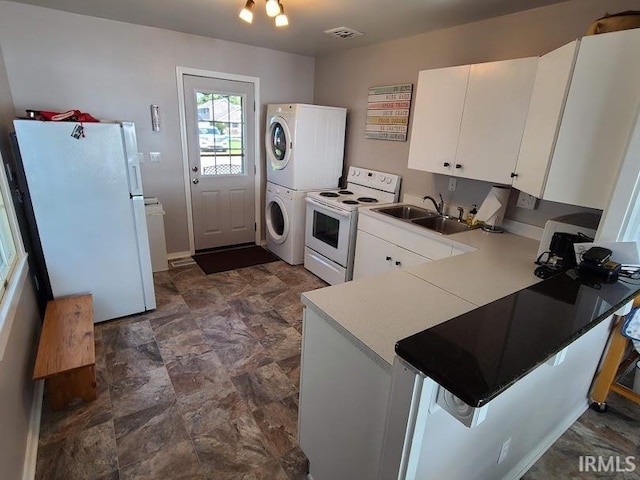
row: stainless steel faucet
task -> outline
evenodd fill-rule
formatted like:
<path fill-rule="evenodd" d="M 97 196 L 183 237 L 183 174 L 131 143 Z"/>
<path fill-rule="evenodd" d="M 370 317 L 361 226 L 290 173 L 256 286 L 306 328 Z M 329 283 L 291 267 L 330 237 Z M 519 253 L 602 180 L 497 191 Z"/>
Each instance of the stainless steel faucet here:
<path fill-rule="evenodd" d="M 436 211 L 439 215 L 443 215 L 444 202 L 443 198 L 441 194 L 438 194 L 440 201 L 441 202 L 437 202 L 433 197 L 427 195 L 427 196 L 423 197 L 423 202 L 428 199 L 429 200 L 434 204 Z"/>
<path fill-rule="evenodd" d="M 462 206 L 458 206 L 457 208 L 458 214 L 458 220 L 459 222 L 463 222 L 464 209 Z"/>

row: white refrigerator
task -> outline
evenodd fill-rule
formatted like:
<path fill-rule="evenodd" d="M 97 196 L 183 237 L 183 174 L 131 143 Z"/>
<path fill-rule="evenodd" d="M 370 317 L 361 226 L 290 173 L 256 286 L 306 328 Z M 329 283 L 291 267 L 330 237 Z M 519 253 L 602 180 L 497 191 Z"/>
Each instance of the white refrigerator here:
<path fill-rule="evenodd" d="M 28 189 L 21 194 L 30 207 L 35 225 L 30 225 L 31 235 L 39 245 L 53 298 L 90 292 L 93 296 L 95 321 L 99 322 L 156 308 L 144 202 L 134 124 L 129 122 L 115 123 L 44 122 L 33 120 L 14 120 L 18 151 L 17 165 Z"/>

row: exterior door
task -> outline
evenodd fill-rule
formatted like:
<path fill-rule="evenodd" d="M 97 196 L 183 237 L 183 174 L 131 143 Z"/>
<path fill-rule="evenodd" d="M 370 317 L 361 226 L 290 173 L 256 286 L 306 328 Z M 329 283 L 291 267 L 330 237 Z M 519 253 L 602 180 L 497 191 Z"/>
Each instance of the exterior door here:
<path fill-rule="evenodd" d="M 251 83 L 188 75 L 184 75 L 184 89 L 193 223 L 195 250 L 201 250 L 255 242 L 255 165 L 254 85 Z"/>

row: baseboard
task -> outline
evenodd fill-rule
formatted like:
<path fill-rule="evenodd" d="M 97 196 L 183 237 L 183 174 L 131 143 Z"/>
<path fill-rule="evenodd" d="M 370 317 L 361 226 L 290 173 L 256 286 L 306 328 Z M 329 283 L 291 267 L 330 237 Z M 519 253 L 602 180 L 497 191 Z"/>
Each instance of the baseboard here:
<path fill-rule="evenodd" d="M 189 251 L 185 251 L 183 252 L 176 252 L 167 254 L 167 260 L 170 261 L 184 258 L 191 257 L 191 253 Z"/>
<path fill-rule="evenodd" d="M 44 384 L 44 380 L 40 380 L 35 383 L 29 426 L 29 431 L 27 439 L 23 469 L 23 473 L 22 480 L 33 480 L 35 477 L 40 425 L 43 400 Z"/>
<path fill-rule="evenodd" d="M 508 480 L 519 480 L 543 455 L 584 413 L 588 408 L 588 403 L 581 406 L 564 422 L 556 428 L 540 442 L 537 449 L 533 451 L 513 468 L 504 478 Z"/>

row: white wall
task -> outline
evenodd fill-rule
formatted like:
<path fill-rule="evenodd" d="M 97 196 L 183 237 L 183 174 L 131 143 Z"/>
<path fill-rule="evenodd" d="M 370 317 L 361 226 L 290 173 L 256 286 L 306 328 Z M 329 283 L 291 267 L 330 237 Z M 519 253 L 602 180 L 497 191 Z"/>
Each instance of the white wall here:
<path fill-rule="evenodd" d="M 147 154 L 151 151 L 162 152 L 162 163 L 156 164 L 144 163 L 142 172 L 146 196 L 158 196 L 166 211 L 165 222 L 168 252 L 188 251 L 187 216 L 183 178 L 176 79 L 176 66 L 182 66 L 257 77 L 261 79 L 262 122 L 266 111 L 265 104 L 284 102 L 313 102 L 314 64 L 313 58 L 213 39 L 142 26 L 95 18 L 15 3 L 0 1 L 0 45 L 4 51 L 7 71 L 16 111 L 23 115 L 26 108 L 61 110 L 78 108 L 101 118 L 133 120 L 137 126 L 139 150 Z M 149 104 L 159 104 L 163 131 L 157 133 L 151 132 Z M 264 159 L 263 148 L 260 144 L 260 155 Z"/>
<path fill-rule="evenodd" d="M 370 86 L 406 83 L 417 85 L 418 71 L 426 69 L 538 55 L 548 52 L 582 35 L 592 21 L 608 13 L 638 8 L 638 0 L 574 0 L 568 2 L 378 44 L 326 55 L 316 59 L 315 91 L 315 103 L 340 105 L 348 108 L 349 112 L 346 144 L 346 164 L 372 168 L 403 175 L 403 192 L 422 195 L 440 192 L 445 196 L 445 201 L 465 205 L 482 202 L 492 184 L 460 178 L 456 193 L 450 194 L 447 190 L 449 177 L 407 169 L 409 143 L 364 139 L 367 91 Z M 543 225 L 547 218 L 585 209 L 549 202 L 541 202 L 540 208 L 533 212 L 515 208 L 516 195 L 512 195 L 506 217 L 534 225 Z"/>
<path fill-rule="evenodd" d="M 34 392 L 34 383 L 31 378 L 32 374 L 36 340 L 35 336 L 40 321 L 33 289 L 27 277 L 17 308 L 5 351 L 0 362 L 0 453 L 0 477 L 8 479 L 21 479 L 29 428 L 29 424 Z M 4 157 L 8 153 L 7 146 L 8 131 L 14 112 L 1 49 L 0 51 L 0 151 Z"/>

